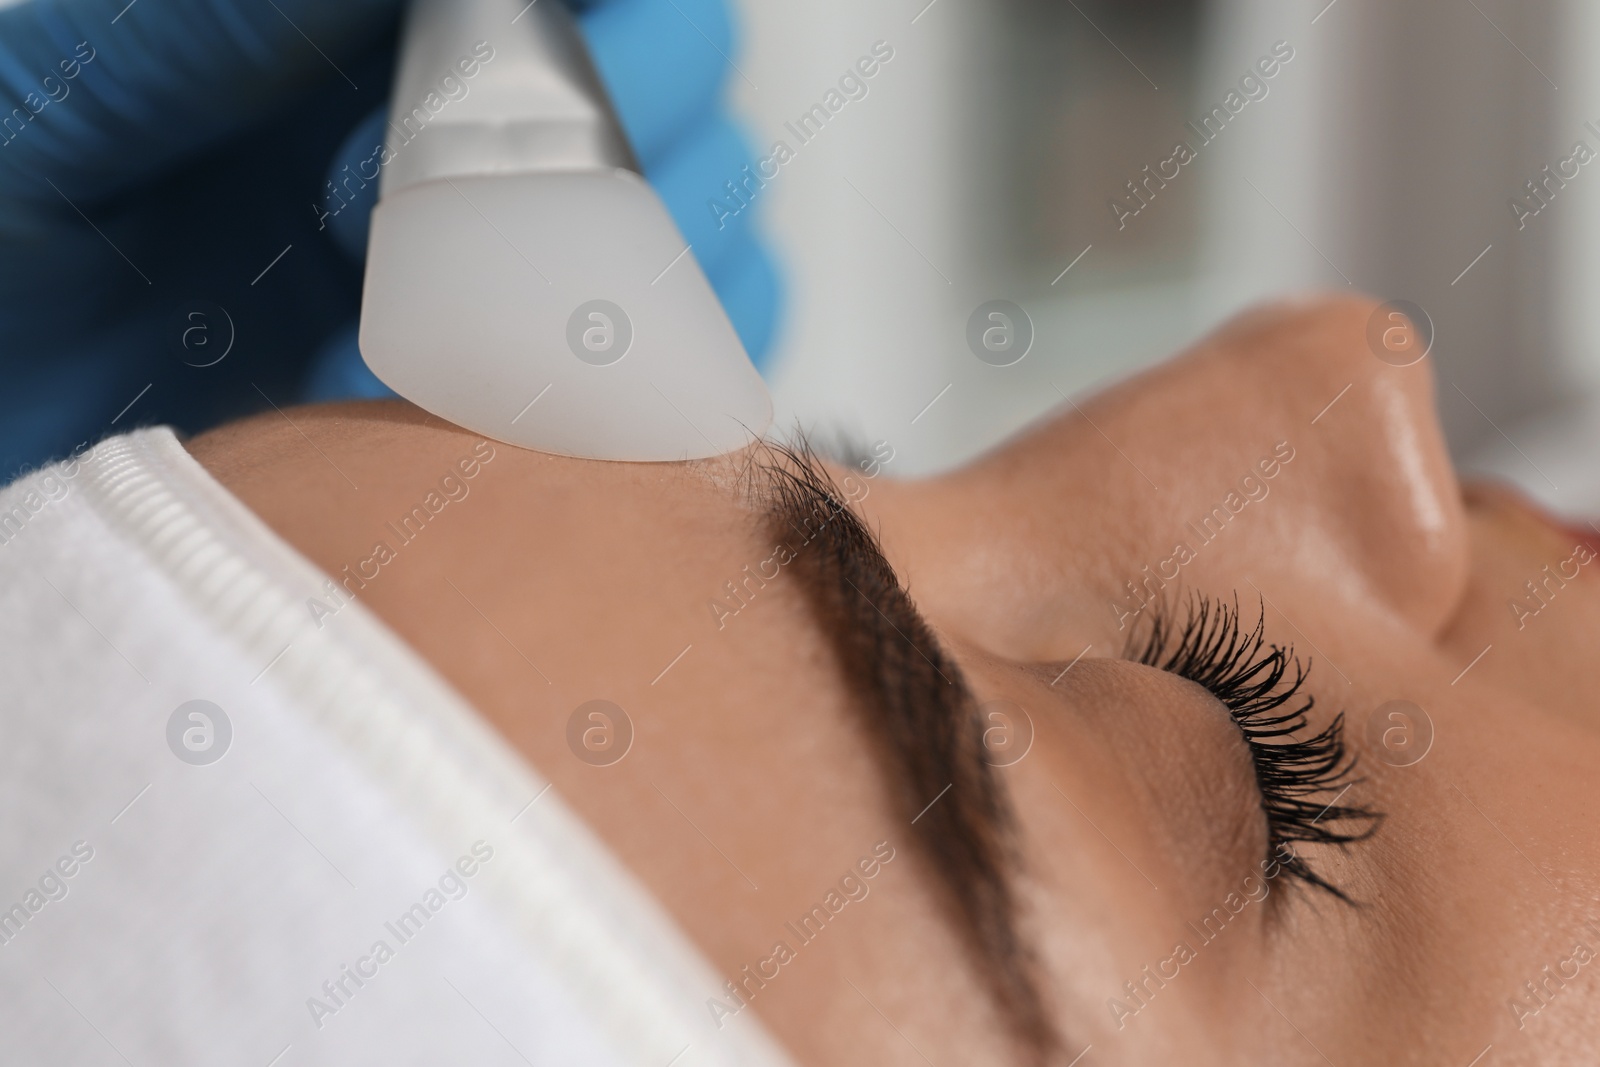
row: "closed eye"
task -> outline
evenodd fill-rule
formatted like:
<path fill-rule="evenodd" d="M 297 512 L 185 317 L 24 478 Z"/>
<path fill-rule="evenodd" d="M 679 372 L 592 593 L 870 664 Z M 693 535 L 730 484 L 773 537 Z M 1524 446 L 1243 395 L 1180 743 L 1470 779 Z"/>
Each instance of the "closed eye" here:
<path fill-rule="evenodd" d="M 1314 697 L 1297 698 L 1309 673 L 1290 648 L 1265 641 L 1263 609 L 1252 629 L 1245 631 L 1236 598 L 1231 606 L 1200 595 L 1190 595 L 1182 624 L 1173 624 L 1169 607 L 1157 604 L 1148 627 L 1131 642 L 1125 658 L 1181 676 L 1204 687 L 1225 706 L 1248 747 L 1268 829 L 1267 861 L 1289 877 L 1350 903 L 1348 894 L 1316 872 L 1294 849 L 1299 842 L 1346 847 L 1374 835 L 1384 816 L 1366 807 L 1338 803 L 1360 779 L 1352 777 L 1355 761 L 1346 751 L 1342 712 L 1322 731 L 1305 737 Z"/>

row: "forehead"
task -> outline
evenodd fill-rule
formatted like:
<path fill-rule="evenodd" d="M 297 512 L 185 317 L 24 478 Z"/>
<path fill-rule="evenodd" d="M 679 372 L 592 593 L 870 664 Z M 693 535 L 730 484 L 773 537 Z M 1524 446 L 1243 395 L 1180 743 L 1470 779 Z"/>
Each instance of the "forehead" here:
<path fill-rule="evenodd" d="M 484 508 L 473 521 L 474 554 L 514 563 L 531 596 L 522 623 L 574 679 L 583 677 L 590 686 L 634 688 L 649 702 L 699 689 L 696 699 L 713 700 L 734 689 L 770 700 L 781 694 L 764 692 L 765 684 L 806 676 L 815 694 L 838 687 L 837 673 L 822 646 L 822 634 L 793 561 L 799 535 L 769 509 L 758 457 L 743 453 L 703 463 L 642 465 L 586 462 L 545 456 L 518 457 L 527 469 L 485 489 Z"/>

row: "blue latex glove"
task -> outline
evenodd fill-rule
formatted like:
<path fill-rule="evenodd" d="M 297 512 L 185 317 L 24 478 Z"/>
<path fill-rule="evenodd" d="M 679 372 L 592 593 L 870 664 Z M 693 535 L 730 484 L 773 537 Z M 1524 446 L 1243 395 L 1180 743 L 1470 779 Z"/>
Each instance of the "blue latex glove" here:
<path fill-rule="evenodd" d="M 164 421 L 191 433 L 268 404 L 379 393 L 354 348 L 368 204 L 352 204 L 325 225 L 319 221 L 327 179 L 349 161 L 368 157 L 392 79 L 399 0 L 34 0 L 0 11 L 0 394 L 0 480 L 109 431 Z M 719 108 L 733 37 L 723 0 L 605 0 L 580 13 L 584 32 L 638 155 L 688 238 L 753 357 L 766 351 L 779 304 L 776 276 L 742 212 L 718 230 L 707 203 L 752 157 Z"/>

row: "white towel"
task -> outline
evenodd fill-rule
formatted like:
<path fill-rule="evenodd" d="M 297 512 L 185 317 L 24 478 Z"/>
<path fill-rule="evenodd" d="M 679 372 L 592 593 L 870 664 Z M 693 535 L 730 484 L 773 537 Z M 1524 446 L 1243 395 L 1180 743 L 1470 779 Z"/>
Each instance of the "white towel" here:
<path fill-rule="evenodd" d="M 305 603 L 327 580 L 201 469 L 166 428 L 106 440 L 89 455 L 28 475 L 0 492 L 0 968 L 0 1059 L 8 1063 L 176 1065 L 433 1064 L 779 1065 L 789 1062 L 750 1012 L 718 1028 L 706 1007 L 722 982 L 664 912 L 538 776 L 424 663 L 357 602 L 318 629 Z"/>

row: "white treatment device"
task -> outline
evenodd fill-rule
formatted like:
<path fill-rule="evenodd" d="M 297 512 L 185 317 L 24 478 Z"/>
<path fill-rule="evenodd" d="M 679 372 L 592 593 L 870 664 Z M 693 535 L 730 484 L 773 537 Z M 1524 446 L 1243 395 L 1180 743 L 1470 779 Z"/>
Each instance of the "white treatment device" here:
<path fill-rule="evenodd" d="M 769 395 L 696 261 L 663 204 L 642 176 L 572 18 L 558 0 L 413 0 L 405 25 L 367 257 L 358 347 L 369 367 L 388 387 L 433 414 L 499 441 L 551 453 L 603 460 L 668 461 L 716 456 L 742 447 L 766 432 L 773 414 Z"/>

